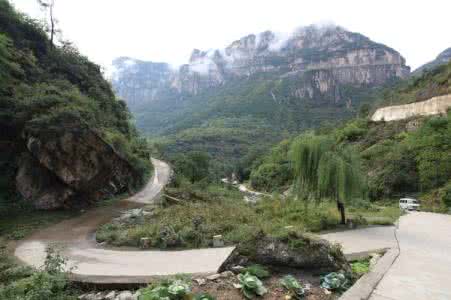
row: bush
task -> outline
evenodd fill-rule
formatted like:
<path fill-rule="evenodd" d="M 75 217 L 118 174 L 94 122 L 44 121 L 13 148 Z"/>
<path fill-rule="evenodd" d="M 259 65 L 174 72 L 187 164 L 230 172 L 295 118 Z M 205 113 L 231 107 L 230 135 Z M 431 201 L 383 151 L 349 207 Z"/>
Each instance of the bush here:
<path fill-rule="evenodd" d="M 248 267 L 246 267 L 240 272 L 243 273 L 249 273 L 249 274 L 257 277 L 260 279 L 264 279 L 270 277 L 270 272 L 263 266 L 256 264 L 255 264 Z"/>
<path fill-rule="evenodd" d="M 358 277 L 360 277 L 365 274 L 369 272 L 370 263 L 369 259 L 364 259 L 366 260 L 361 260 L 353 262 L 350 263 L 352 270 L 353 273 Z"/>
<path fill-rule="evenodd" d="M 291 172 L 289 168 L 288 164 L 282 164 L 269 163 L 260 165 L 260 166 L 250 174 L 250 183 L 252 187 L 258 190 L 265 191 L 270 191 L 288 184 L 289 179 L 291 179 Z"/>
<path fill-rule="evenodd" d="M 8 277 L 9 284 L 2 287 L 0 285 L 0 299 L 42 300 L 52 299 L 65 300 L 76 300 L 75 292 L 70 289 L 64 269 L 65 260 L 58 252 L 51 248 L 47 249 L 47 255 L 43 269 L 38 271 L 31 272 L 31 270 L 23 267 L 9 268 L 2 276 L 8 274 L 17 278 L 18 280 Z"/>

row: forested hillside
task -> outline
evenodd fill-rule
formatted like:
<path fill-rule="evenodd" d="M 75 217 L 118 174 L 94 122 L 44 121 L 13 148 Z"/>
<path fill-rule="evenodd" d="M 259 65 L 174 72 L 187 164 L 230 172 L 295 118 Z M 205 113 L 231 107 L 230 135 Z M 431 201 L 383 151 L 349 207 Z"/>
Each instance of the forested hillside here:
<path fill-rule="evenodd" d="M 451 205 L 451 111 L 447 115 L 388 122 L 372 122 L 366 117 L 361 116 L 343 124 L 337 128 L 324 126 L 311 133 L 291 139 L 286 139 L 261 158 L 254 160 L 250 178 L 251 185 L 257 189 L 270 191 L 277 190 L 283 192 L 290 187 L 294 179 L 293 169 L 289 158 L 293 142 L 308 138 L 309 134 L 317 136 L 327 136 L 333 139 L 337 147 L 341 145 L 351 146 L 359 152 L 367 177 L 369 198 L 374 200 L 387 199 L 409 195 L 419 195 L 429 209 L 445 209 Z M 398 88 L 384 93 L 386 97 L 378 103 L 389 103 L 391 99 L 398 99 L 411 102 L 424 95 L 430 97 L 451 92 L 451 63 L 445 65 L 426 73 L 421 77 L 403 84 Z"/>
<path fill-rule="evenodd" d="M 200 150 L 208 152 L 211 156 L 229 166 L 245 155 L 262 151 L 270 145 L 302 130 L 314 128 L 327 121 L 333 122 L 353 117 L 363 101 L 372 101 L 380 86 L 392 83 L 409 75 L 409 70 L 400 54 L 387 46 L 377 43 L 358 33 L 354 33 L 337 26 L 316 26 L 312 25 L 297 30 L 287 38 L 270 31 L 249 35 L 233 42 L 227 48 L 207 51 L 194 50 L 188 63 L 175 70 L 163 63 L 145 62 L 129 58 L 120 58 L 113 63 L 116 71 L 113 77 L 113 84 L 119 95 L 130 104 L 140 130 L 157 140 L 164 152 L 169 155 L 181 151 Z"/>
<path fill-rule="evenodd" d="M 103 78 L 99 67 L 80 54 L 76 48 L 69 43 L 64 41 L 56 45 L 52 44 L 40 23 L 16 11 L 7 0 L 0 0 L 0 167 L 3 171 L 0 181 L 0 196 L 7 205 L 17 202 L 16 198 L 24 198 L 35 207 L 46 209 L 76 205 L 128 190 L 140 185 L 149 171 L 148 154 L 145 153 L 146 142 L 139 137 L 134 127 L 130 122 L 130 115 L 125 102 L 117 100 L 108 82 Z"/>

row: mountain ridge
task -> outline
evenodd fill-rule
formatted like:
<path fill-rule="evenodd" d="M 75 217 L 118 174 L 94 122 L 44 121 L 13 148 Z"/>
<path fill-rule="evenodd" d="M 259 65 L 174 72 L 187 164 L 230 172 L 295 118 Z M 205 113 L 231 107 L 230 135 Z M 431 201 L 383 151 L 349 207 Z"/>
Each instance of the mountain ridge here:
<path fill-rule="evenodd" d="M 319 126 L 322 122 L 336 122 L 354 116 L 361 103 L 372 100 L 379 87 L 409 77 L 410 69 L 405 63 L 405 59 L 394 49 L 373 41 L 361 34 L 348 31 L 338 26 L 317 27 L 312 25 L 300 29 L 290 36 L 280 36 L 270 31 L 248 35 L 231 43 L 223 49 L 203 51 L 198 49 L 193 50 L 189 62 L 175 70 L 169 65 L 128 59 L 116 60 L 116 72 L 112 82 L 116 93 L 128 103 L 135 116 L 137 127 L 150 137 L 163 137 L 166 152 L 174 154 L 178 151 L 202 150 L 221 160 L 236 159 L 258 148 L 264 148 L 282 138 L 303 130 Z"/>

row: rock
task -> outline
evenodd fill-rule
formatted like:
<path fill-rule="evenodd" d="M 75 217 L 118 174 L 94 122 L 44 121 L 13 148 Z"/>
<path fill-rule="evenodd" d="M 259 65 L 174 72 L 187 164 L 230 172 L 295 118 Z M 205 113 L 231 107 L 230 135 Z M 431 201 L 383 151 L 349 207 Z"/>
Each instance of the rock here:
<path fill-rule="evenodd" d="M 323 272 L 329 272 L 341 270 L 350 271 L 350 267 L 344 255 L 338 247 L 334 246 L 327 241 L 310 235 L 293 232 L 289 232 L 288 238 L 277 238 L 266 236 L 262 233 L 254 240 L 247 243 L 238 245 L 232 253 L 220 267 L 219 272 L 228 270 L 237 265 L 245 265 L 251 263 L 255 263 L 263 265 L 271 265 L 275 266 L 317 270 Z M 290 244 L 290 240 L 296 242 Z"/>
<path fill-rule="evenodd" d="M 224 247 L 224 243 L 222 235 L 217 235 L 213 236 L 213 247 Z"/>
<path fill-rule="evenodd" d="M 193 280 L 200 286 L 202 286 L 206 284 L 206 279 L 202 278 L 197 278 Z"/>
<path fill-rule="evenodd" d="M 78 297 L 78 299 L 83 300 L 103 300 L 104 298 L 104 293 L 100 292 L 96 293 L 90 293 L 84 294 Z"/>
<path fill-rule="evenodd" d="M 111 291 L 105 295 L 104 299 L 107 300 L 114 300 L 116 297 L 116 293 L 115 291 Z"/>
<path fill-rule="evenodd" d="M 372 269 L 377 263 L 381 257 L 381 255 L 377 253 L 372 253 L 374 254 L 371 254 L 370 264 L 369 268 Z"/>
<path fill-rule="evenodd" d="M 221 276 L 220 274 L 214 274 L 212 275 L 211 275 L 205 278 L 208 280 L 213 281 L 214 281 L 222 277 Z"/>
<path fill-rule="evenodd" d="M 56 209 L 64 206 L 66 201 L 75 193 L 72 189 L 60 182 L 57 177 L 44 167 L 33 157 L 28 153 L 23 153 L 18 162 L 18 171 L 16 177 L 16 187 L 18 192 L 27 200 L 32 203 L 35 208 L 46 210 Z"/>
<path fill-rule="evenodd" d="M 135 296 L 129 291 L 123 291 L 121 292 L 117 295 L 116 300 L 137 300 L 133 297 Z"/>
<path fill-rule="evenodd" d="M 231 271 L 235 273 L 233 274 L 238 274 L 242 272 L 242 270 L 246 269 L 243 266 L 239 265 L 238 265 L 236 266 L 231 267 Z"/>
<path fill-rule="evenodd" d="M 142 249 L 149 249 L 151 244 L 151 239 L 147 237 L 145 237 L 140 239 L 140 244 Z"/>
<path fill-rule="evenodd" d="M 230 278 L 235 276 L 235 274 L 231 271 L 225 271 L 221 273 L 220 274 L 220 278 Z"/>
<path fill-rule="evenodd" d="M 17 189 L 21 195 L 39 209 L 53 209 L 77 205 L 81 202 L 96 201 L 113 194 L 128 191 L 133 183 L 137 176 L 132 166 L 94 131 L 86 124 L 75 117 L 66 115 L 44 122 L 29 122 L 21 133 L 26 146 L 26 150 L 18 161 L 19 171 L 16 178 Z"/>
<path fill-rule="evenodd" d="M 105 298 L 105 293 L 103 292 L 98 292 L 97 294 L 96 292 L 94 299 L 97 300 L 104 300 Z"/>
<path fill-rule="evenodd" d="M 138 291 L 133 294 L 133 299 L 135 300 L 139 300 L 140 295 L 141 297 L 141 292 Z"/>

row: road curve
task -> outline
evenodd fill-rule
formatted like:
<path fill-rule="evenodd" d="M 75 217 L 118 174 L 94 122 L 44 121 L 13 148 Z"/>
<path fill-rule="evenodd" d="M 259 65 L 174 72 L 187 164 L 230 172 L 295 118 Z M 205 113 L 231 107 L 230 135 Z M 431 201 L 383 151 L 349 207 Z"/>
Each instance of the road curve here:
<path fill-rule="evenodd" d="M 109 221 L 126 209 L 136 208 L 154 202 L 157 197 L 169 180 L 170 168 L 166 163 L 152 158 L 155 171 L 154 175 L 140 192 L 111 206 L 95 208 L 78 217 L 61 222 L 43 230 L 37 232 L 19 243 L 15 250 L 15 256 L 24 263 L 38 268 L 42 266 L 45 260 L 46 248 L 50 245 L 55 245 L 62 250 L 62 255 L 68 259 L 67 268 L 73 268 L 72 275 L 75 280 L 93 283 L 146 283 L 151 277 L 185 273 L 196 274 L 215 273 L 221 264 L 231 253 L 233 247 L 176 251 L 140 251 L 136 250 L 128 251 L 113 249 L 104 249 L 98 246 L 93 237 L 96 229 L 101 225 Z"/>

